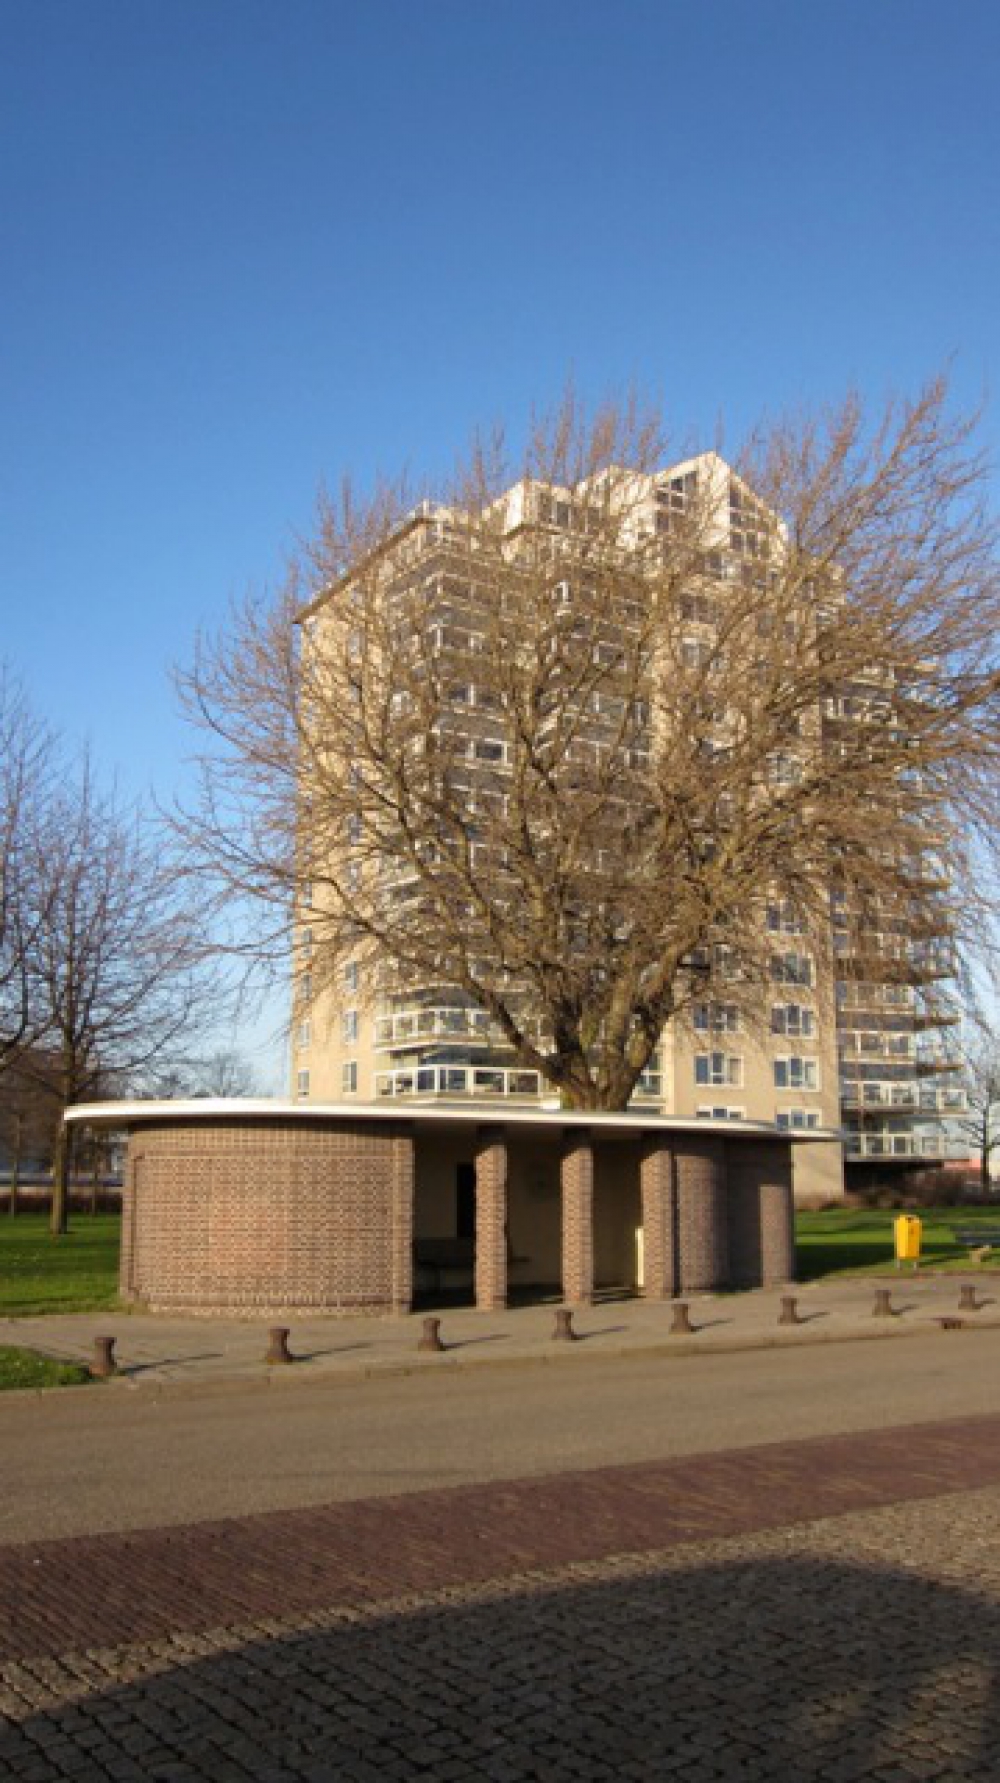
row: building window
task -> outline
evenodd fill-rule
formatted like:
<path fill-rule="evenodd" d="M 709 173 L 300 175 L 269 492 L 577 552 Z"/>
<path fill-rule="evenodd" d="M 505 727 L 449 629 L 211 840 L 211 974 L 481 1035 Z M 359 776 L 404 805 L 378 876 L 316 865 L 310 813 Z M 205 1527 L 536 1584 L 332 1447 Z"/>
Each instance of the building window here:
<path fill-rule="evenodd" d="M 350 961 L 345 964 L 343 974 L 344 989 L 352 992 L 357 990 L 359 979 L 359 969 L 356 961 Z"/>
<path fill-rule="evenodd" d="M 308 1049 L 311 1043 L 311 1021 L 303 1020 L 297 1026 L 295 1039 L 297 1047 L 301 1050 Z"/>
<path fill-rule="evenodd" d="M 298 1071 L 296 1081 L 297 1093 L 300 1098 L 308 1098 L 310 1090 L 310 1073 L 308 1069 L 303 1069 Z"/>
<path fill-rule="evenodd" d="M 345 1044 L 352 1044 L 357 1042 L 359 1037 L 359 1015 L 356 1009 L 344 1011 L 342 1023 L 342 1037 Z"/>
<path fill-rule="evenodd" d="M 780 1089 L 795 1089 L 816 1090 L 819 1086 L 819 1068 L 817 1059 L 797 1056 L 777 1057 L 773 1062 L 775 1086 Z"/>
<path fill-rule="evenodd" d="M 342 1093 L 349 1094 L 356 1093 L 358 1088 L 358 1066 L 357 1061 L 345 1061 L 342 1066 Z"/>
<path fill-rule="evenodd" d="M 737 1006 L 732 1003 L 700 1003 L 693 1006 L 693 1025 L 697 1032 L 736 1032 L 739 1028 L 739 1014 Z"/>
<path fill-rule="evenodd" d="M 815 1013 L 812 1008 L 795 1003 L 773 1005 L 771 1012 L 771 1029 L 772 1033 L 800 1037 L 813 1037 L 816 1031 L 816 1022 Z"/>
<path fill-rule="evenodd" d="M 816 1130 L 819 1126 L 819 1116 L 818 1111 L 799 1108 L 792 1108 L 778 1111 L 776 1118 L 776 1124 L 780 1130 Z"/>
<path fill-rule="evenodd" d="M 700 1085 L 740 1085 L 742 1081 L 742 1058 L 735 1055 L 727 1055 L 721 1052 L 712 1052 L 695 1056 L 695 1082 Z"/>
<path fill-rule="evenodd" d="M 775 982 L 803 986 L 811 986 L 813 979 L 812 959 L 807 955 L 794 952 L 772 956 L 771 967 L 772 978 Z"/>
<path fill-rule="evenodd" d="M 771 933 L 799 934 L 803 928 L 801 922 L 792 905 L 785 901 L 768 903 L 766 909 L 766 926 Z"/>
<path fill-rule="evenodd" d="M 700 1119 L 735 1120 L 745 1119 L 745 1109 L 741 1107 L 699 1105 L 696 1110 L 696 1118 Z"/>

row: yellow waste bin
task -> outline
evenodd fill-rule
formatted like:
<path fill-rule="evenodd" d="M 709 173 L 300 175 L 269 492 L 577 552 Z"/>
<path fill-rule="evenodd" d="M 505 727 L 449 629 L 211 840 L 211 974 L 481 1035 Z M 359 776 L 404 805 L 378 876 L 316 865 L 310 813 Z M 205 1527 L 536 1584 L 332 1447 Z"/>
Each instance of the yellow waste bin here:
<path fill-rule="evenodd" d="M 922 1222 L 919 1217 L 910 1215 L 900 1215 L 894 1222 L 895 1251 L 897 1267 L 904 1262 L 912 1262 L 915 1268 L 920 1257 L 922 1228 Z"/>

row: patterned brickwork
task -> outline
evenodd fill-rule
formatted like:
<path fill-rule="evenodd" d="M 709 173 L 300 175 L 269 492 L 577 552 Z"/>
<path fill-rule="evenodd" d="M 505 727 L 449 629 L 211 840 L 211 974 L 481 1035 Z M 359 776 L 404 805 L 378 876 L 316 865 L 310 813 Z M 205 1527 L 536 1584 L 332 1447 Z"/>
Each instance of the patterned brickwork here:
<path fill-rule="evenodd" d="M 586 1304 L 593 1300 L 594 1280 L 593 1201 L 594 1160 L 590 1136 L 576 1131 L 567 1136 L 561 1159 L 563 1294 L 567 1303 Z"/>
<path fill-rule="evenodd" d="M 644 1142 L 640 1164 L 640 1182 L 644 1247 L 644 1294 L 651 1299 L 671 1298 L 680 1287 L 677 1268 L 677 1214 L 673 1147 L 659 1136 L 651 1136 Z"/>
<path fill-rule="evenodd" d="M 760 1212 L 762 1255 L 761 1286 L 776 1286 L 792 1281 L 795 1275 L 794 1223 L 792 1185 L 769 1176 L 760 1186 Z"/>
<path fill-rule="evenodd" d="M 125 1191 L 121 1262 L 122 1294 L 162 1310 L 259 1316 L 298 1312 L 403 1312 L 412 1304 L 413 1209 L 418 1150 L 434 1141 L 407 1126 L 374 1118 L 291 1120 L 278 1117 L 151 1123 L 133 1130 Z M 641 1139 L 639 1175 L 644 1235 L 645 1294 L 653 1298 L 728 1286 L 777 1285 L 794 1277 L 790 1150 L 782 1141 L 649 1131 Z M 508 1152 L 504 1125 L 498 1121 L 479 1129 L 477 1141 L 475 1283 L 477 1305 L 494 1310 L 506 1304 Z M 594 1292 L 594 1158 L 589 1129 L 566 1132 L 561 1167 L 563 1290 L 568 1301 L 587 1304 Z M 634 1224 L 637 1213 L 622 1202 L 617 1218 Z"/>
<path fill-rule="evenodd" d="M 122 1293 L 159 1309 L 198 1313 L 383 1312 L 409 1307 L 413 1185 L 412 1137 L 389 1125 L 347 1121 L 329 1125 L 244 1121 L 141 1128 L 132 1137 L 122 1268 Z"/>
<path fill-rule="evenodd" d="M 493 1127 L 480 1130 L 475 1162 L 476 1174 L 475 1290 L 477 1307 L 487 1310 L 495 1310 L 506 1306 L 507 1284 L 507 1190 L 508 1152 L 503 1129 Z"/>
<path fill-rule="evenodd" d="M 727 1185 L 724 1141 L 707 1135 L 704 1139 L 683 1135 L 675 1144 L 675 1162 L 677 1193 L 680 1284 L 683 1291 L 709 1289 L 729 1285 Z"/>

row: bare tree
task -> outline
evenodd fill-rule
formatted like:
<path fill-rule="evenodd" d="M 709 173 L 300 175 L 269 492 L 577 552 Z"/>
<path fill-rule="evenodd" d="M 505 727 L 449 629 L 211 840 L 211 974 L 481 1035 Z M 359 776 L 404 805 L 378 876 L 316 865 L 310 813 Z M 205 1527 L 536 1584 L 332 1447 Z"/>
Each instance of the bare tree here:
<path fill-rule="evenodd" d="M 0 1075 L 15 1064 L 22 1051 L 36 1044 L 44 1028 L 44 1012 L 34 972 L 36 942 L 44 914 L 46 882 L 38 877 L 36 852 L 33 843 L 51 787 L 55 748 L 51 735 L 31 711 L 15 679 L 0 664 Z"/>
<path fill-rule="evenodd" d="M 253 1067 L 239 1051 L 231 1047 L 219 1046 L 203 1056 L 191 1058 L 184 1057 L 169 1060 L 165 1066 L 154 1066 L 152 1072 L 146 1074 L 142 1083 L 142 1093 L 165 1099 L 188 1098 L 248 1098 L 259 1094 L 258 1079 Z"/>
<path fill-rule="evenodd" d="M 614 405 L 587 421 L 571 400 L 535 429 L 513 478 L 500 437 L 475 449 L 445 503 L 419 503 L 403 488 L 321 502 L 316 535 L 278 599 L 248 598 L 223 636 L 203 642 L 180 687 L 190 716 L 207 732 L 199 805 L 180 820 L 193 864 L 260 912 L 250 947 L 259 960 L 279 958 L 295 937 L 300 995 L 331 985 L 346 958 L 416 985 L 441 984 L 486 1014 L 516 1056 L 576 1107 L 623 1107 L 666 1027 L 695 999 L 721 995 L 755 1013 L 769 975 L 783 968 L 775 934 L 797 934 L 787 961 L 808 955 L 830 976 L 838 947 L 859 959 L 876 936 L 879 978 L 947 965 L 957 928 L 985 930 L 996 849 L 1000 711 L 1000 583 L 974 419 L 952 417 L 940 382 L 871 420 L 853 396 L 834 413 L 761 431 L 729 466 L 713 453 L 676 459 L 657 416 Z"/>
<path fill-rule="evenodd" d="M 9 1186 L 8 1211 L 13 1216 L 18 1212 L 20 1183 L 25 1169 L 47 1169 L 51 1165 L 59 1116 L 54 1100 L 48 1089 L 43 1087 L 46 1069 L 46 1053 L 38 1047 L 23 1050 L 17 1058 L 9 1062 L 0 1076 L 0 1153 L 6 1166 Z"/>
<path fill-rule="evenodd" d="M 1000 1155 L 1000 1041 L 985 1025 L 977 1024 L 975 1037 L 966 1049 L 964 1079 L 967 1101 L 967 1113 L 956 1122 L 959 1129 L 972 1145 L 979 1164 L 981 1190 L 984 1195 L 990 1194 L 992 1186 L 992 1162 L 995 1153 Z"/>
<path fill-rule="evenodd" d="M 34 870 L 48 887 L 35 948 L 35 969 L 48 1037 L 39 1085 L 47 1089 L 59 1110 L 115 1085 L 122 1086 L 172 1049 L 187 1049 L 209 1004 L 206 933 L 200 916 L 180 884 L 176 868 L 138 814 L 97 789 L 90 765 L 85 759 L 74 779 L 67 778 L 48 806 L 45 823 L 36 835 Z M 65 1232 L 70 1161 L 66 1129 L 60 1129 L 53 1175 L 52 1232 Z M 30 1054 L 23 1063 L 30 1073 Z"/>

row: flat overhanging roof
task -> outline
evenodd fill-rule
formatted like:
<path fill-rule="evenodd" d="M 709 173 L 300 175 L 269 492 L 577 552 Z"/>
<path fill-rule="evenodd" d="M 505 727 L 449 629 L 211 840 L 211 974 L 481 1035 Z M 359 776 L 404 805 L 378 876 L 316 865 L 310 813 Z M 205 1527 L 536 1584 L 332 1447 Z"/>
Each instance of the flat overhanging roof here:
<path fill-rule="evenodd" d="M 440 1130 L 493 1125 L 531 1129 L 590 1129 L 615 1137 L 646 1131 L 718 1134 L 734 1140 L 743 1137 L 798 1142 L 841 1141 L 839 1129 L 785 1129 L 764 1121 L 680 1118 L 636 1110 L 606 1112 L 531 1106 L 505 1106 L 493 1102 L 455 1103 L 409 1103 L 400 1101 L 309 1103 L 277 1098 L 201 1098 L 184 1100 L 133 1100 L 79 1104 L 65 1110 L 66 1123 L 129 1129 L 143 1125 L 221 1120 L 257 1123 L 270 1120 L 316 1123 L 345 1121 L 391 1123 Z"/>

